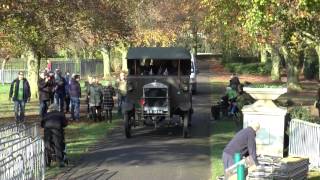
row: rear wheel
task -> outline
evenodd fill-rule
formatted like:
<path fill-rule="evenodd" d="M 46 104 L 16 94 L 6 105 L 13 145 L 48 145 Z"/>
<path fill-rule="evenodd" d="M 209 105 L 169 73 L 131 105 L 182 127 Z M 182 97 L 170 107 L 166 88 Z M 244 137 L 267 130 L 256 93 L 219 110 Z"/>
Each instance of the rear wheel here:
<path fill-rule="evenodd" d="M 191 118 L 191 114 L 189 111 L 185 113 L 183 119 L 183 137 L 185 138 L 190 137 L 190 126 Z"/>
<path fill-rule="evenodd" d="M 131 138 L 131 122 L 130 117 L 128 113 L 125 113 L 124 116 L 125 128 L 125 132 L 126 138 Z"/>

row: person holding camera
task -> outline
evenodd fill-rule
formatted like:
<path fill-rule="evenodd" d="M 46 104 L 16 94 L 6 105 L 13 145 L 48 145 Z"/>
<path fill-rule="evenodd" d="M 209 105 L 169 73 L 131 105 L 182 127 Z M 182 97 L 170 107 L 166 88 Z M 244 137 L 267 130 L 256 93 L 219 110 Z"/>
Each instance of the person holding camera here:
<path fill-rule="evenodd" d="M 50 99 L 50 89 L 51 91 L 50 77 L 47 72 L 44 71 L 40 73 L 40 77 L 38 81 L 39 98 L 40 106 L 40 110 L 39 114 L 42 119 L 47 113 L 48 107 L 48 106 Z"/>

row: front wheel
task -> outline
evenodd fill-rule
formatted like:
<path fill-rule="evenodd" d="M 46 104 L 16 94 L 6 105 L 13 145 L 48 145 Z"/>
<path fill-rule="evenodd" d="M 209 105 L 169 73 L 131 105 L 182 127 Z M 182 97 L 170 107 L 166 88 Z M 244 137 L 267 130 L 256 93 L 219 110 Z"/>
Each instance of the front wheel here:
<path fill-rule="evenodd" d="M 125 113 L 124 116 L 125 128 L 125 132 L 126 138 L 131 138 L 131 122 L 130 117 L 128 113 Z"/>
<path fill-rule="evenodd" d="M 189 111 L 185 113 L 183 119 L 183 137 L 185 138 L 190 137 L 190 126 L 191 118 L 191 114 Z"/>

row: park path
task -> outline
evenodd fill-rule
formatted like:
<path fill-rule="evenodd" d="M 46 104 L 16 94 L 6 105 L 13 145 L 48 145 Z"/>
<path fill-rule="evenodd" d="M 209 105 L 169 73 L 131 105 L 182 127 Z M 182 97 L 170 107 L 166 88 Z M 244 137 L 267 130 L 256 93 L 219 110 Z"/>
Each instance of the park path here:
<path fill-rule="evenodd" d="M 107 179 L 116 180 L 173 180 L 206 180 L 210 179 L 211 172 L 210 151 L 209 134 L 210 136 L 210 115 L 211 95 L 212 89 L 209 80 L 212 75 L 210 68 L 211 61 L 202 61 L 200 64 L 200 73 L 198 77 L 198 93 L 193 98 L 194 113 L 192 123 L 192 138 L 185 139 L 181 137 L 181 129 L 171 128 L 160 129 L 156 131 L 143 129 L 134 130 L 134 136 L 130 139 L 125 138 L 122 126 L 115 129 L 105 140 L 100 143 L 89 153 L 85 155 L 78 165 L 70 169 L 66 172 L 58 176 L 58 179 L 70 179 L 83 180 L 88 179 L 103 180 Z"/>

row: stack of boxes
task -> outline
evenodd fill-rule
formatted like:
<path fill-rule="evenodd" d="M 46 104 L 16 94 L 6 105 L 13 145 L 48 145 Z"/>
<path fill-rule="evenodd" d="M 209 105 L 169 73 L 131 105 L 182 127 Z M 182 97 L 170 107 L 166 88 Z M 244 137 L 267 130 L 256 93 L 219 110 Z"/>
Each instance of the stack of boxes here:
<path fill-rule="evenodd" d="M 259 157 L 258 160 L 260 164 L 255 170 L 248 173 L 247 179 L 250 180 L 270 180 L 274 179 L 281 180 L 292 180 L 290 179 L 298 180 L 302 180 L 307 179 L 307 175 L 308 171 L 309 161 L 307 158 L 295 157 L 289 157 L 283 158 L 267 156 L 262 156 L 264 157 Z"/>

